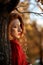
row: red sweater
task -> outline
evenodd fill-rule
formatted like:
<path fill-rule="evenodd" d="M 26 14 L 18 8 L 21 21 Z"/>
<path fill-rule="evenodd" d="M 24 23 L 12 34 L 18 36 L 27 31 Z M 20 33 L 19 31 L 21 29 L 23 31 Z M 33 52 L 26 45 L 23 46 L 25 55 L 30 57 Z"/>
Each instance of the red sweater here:
<path fill-rule="evenodd" d="M 12 40 L 10 41 L 11 45 L 12 55 L 12 65 L 28 65 L 27 61 L 26 60 L 24 52 L 22 50 L 21 46 L 19 44 L 18 40 Z"/>

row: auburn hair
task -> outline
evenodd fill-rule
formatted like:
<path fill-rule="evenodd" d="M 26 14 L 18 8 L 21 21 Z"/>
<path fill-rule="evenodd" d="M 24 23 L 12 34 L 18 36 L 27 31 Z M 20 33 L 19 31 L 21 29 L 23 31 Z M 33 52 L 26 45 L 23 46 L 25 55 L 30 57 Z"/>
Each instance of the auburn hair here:
<path fill-rule="evenodd" d="M 11 28 L 11 27 L 10 22 L 11 24 L 12 20 L 17 19 L 20 21 L 20 25 L 22 29 L 21 35 L 22 33 L 23 35 L 24 29 L 24 25 L 23 21 L 22 16 L 17 13 L 11 13 L 9 16 L 8 28 L 8 32 L 9 32 L 9 29 L 10 31 L 11 33 L 11 29 L 10 30 L 9 27 Z"/>
<path fill-rule="evenodd" d="M 9 25 L 10 24 L 12 20 L 17 19 L 20 21 L 20 25 L 22 29 L 22 34 L 24 29 L 24 25 L 23 21 L 22 16 L 21 16 L 17 13 L 11 13 L 9 17 L 9 22 L 8 27 Z"/>

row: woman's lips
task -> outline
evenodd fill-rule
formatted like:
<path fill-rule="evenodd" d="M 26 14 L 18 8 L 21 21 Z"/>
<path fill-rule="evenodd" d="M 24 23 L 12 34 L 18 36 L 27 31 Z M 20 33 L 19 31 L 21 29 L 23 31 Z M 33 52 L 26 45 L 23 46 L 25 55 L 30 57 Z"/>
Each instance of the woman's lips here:
<path fill-rule="evenodd" d="M 21 33 L 18 33 L 18 35 L 21 35 Z"/>

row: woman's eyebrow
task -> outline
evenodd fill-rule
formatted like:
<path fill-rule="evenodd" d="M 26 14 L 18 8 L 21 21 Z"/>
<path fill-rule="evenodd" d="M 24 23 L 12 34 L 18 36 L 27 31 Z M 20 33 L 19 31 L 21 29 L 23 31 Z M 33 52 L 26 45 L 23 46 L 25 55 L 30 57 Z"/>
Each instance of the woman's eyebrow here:
<path fill-rule="evenodd" d="M 12 27 L 19 27 L 21 25 L 19 24 L 13 24 Z"/>

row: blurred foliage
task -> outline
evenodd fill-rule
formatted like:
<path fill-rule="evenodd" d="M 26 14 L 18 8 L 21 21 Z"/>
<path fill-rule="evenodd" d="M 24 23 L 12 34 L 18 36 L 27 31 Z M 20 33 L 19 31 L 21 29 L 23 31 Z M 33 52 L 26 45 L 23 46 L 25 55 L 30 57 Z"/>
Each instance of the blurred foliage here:
<path fill-rule="evenodd" d="M 34 63 L 35 60 L 39 58 L 40 58 L 40 50 L 41 40 L 43 40 L 39 38 L 41 37 L 41 38 L 43 37 L 39 35 L 42 34 L 43 36 L 42 32 L 43 33 L 42 31 L 38 31 L 37 26 L 36 28 L 36 23 L 31 23 L 33 24 L 29 24 L 25 25 L 26 31 L 27 32 L 23 35 L 25 36 L 23 37 L 21 42 L 23 43 L 21 44 L 27 56 L 27 60 L 33 63 Z M 42 46 L 42 48 L 43 48 L 43 47 Z"/>

